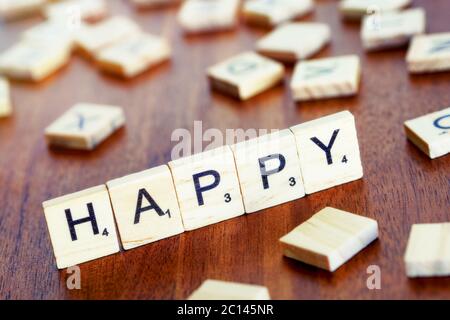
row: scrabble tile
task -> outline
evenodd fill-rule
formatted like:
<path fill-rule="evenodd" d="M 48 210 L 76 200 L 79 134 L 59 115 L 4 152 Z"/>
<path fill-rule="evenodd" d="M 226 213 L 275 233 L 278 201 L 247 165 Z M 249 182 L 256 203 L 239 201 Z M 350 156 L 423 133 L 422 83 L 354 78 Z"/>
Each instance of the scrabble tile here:
<path fill-rule="evenodd" d="M 203 282 L 201 286 L 194 291 L 188 298 L 188 300 L 270 300 L 269 290 L 263 286 L 224 281 L 214 280 L 207 279 Z"/>
<path fill-rule="evenodd" d="M 450 276 L 450 223 L 415 224 L 412 226 L 404 258 L 407 276 L 410 277 L 423 277 Z"/>
<path fill-rule="evenodd" d="M 96 58 L 100 68 L 107 72 L 119 75 L 125 77 L 132 77 L 137 75 L 148 69 L 152 66 L 170 58 L 171 50 L 168 41 L 160 37 L 142 33 L 138 33 L 124 39 L 119 42 L 99 51 Z"/>
<path fill-rule="evenodd" d="M 345 19 L 352 20 L 359 20 L 364 16 L 368 14 L 377 14 L 392 11 L 397 11 L 410 5 L 412 0 L 342 0 L 340 3 L 339 8 L 342 15 Z"/>
<path fill-rule="evenodd" d="M 163 6 L 179 3 L 181 1 L 179 0 L 130 0 L 130 2 L 138 8 L 149 8 Z"/>
<path fill-rule="evenodd" d="M 404 126 L 408 139 L 412 142 L 432 159 L 445 155 L 450 153 L 450 108 L 446 108 L 446 109 L 428 114 L 405 122 Z"/>
<path fill-rule="evenodd" d="M 115 106 L 101 105 L 84 103 L 80 103 L 75 105 L 49 126 L 45 130 L 45 134 L 47 141 L 50 145 L 69 148 L 78 149 L 92 150 L 99 144 L 120 127 L 124 125 L 125 120 L 122 108 Z"/>
<path fill-rule="evenodd" d="M 272 58 L 288 62 L 294 62 L 300 59 L 305 59 L 315 54 L 330 41 L 330 30 L 327 24 L 319 23 L 285 23 L 259 40 L 256 46 L 258 52 Z M 296 39 L 301 39 L 301 41 L 297 41 Z"/>
<path fill-rule="evenodd" d="M 186 33 L 206 32 L 232 29 L 237 24 L 237 12 L 239 5 L 239 0 L 185 0 L 180 9 L 178 16 L 178 22 Z"/>
<path fill-rule="evenodd" d="M 354 117 L 349 111 L 344 111 L 303 123 L 290 128 L 295 135 L 306 194 L 310 194 L 325 189 L 362 178 L 363 174 Z"/>
<path fill-rule="evenodd" d="M 69 19 L 78 19 L 91 22 L 99 20 L 105 17 L 108 12 L 107 5 L 105 0 L 64 0 L 66 1 L 57 2 L 49 4 L 45 7 L 44 11 L 44 15 L 49 19 L 55 19 L 67 21 Z"/>
<path fill-rule="evenodd" d="M 115 228 L 115 225 L 109 197 L 106 187 L 101 185 L 78 192 L 43 202 L 43 207 L 58 269 L 61 269 L 119 252 L 119 242 Z"/>
<path fill-rule="evenodd" d="M 288 129 L 286 129 L 236 144 L 231 147 L 234 154 L 246 214 L 251 213 L 296 199 L 303 197 L 305 194 L 295 139 L 293 133 Z"/>
<path fill-rule="evenodd" d="M 315 3 L 311 0 L 250 0 L 244 2 L 242 11 L 245 20 L 250 24 L 268 27 L 274 26 L 286 21 L 301 17 L 312 11 Z"/>
<path fill-rule="evenodd" d="M 12 20 L 39 13 L 46 1 L 47 0 L 0 0 L 0 18 L 7 20 Z"/>
<path fill-rule="evenodd" d="M 445 33 L 439 33 L 424 35 L 416 35 L 412 40 L 406 58 L 409 72 L 414 73 L 422 73 L 442 71 L 446 71 L 450 70 L 450 32 Z"/>
<path fill-rule="evenodd" d="M 326 207 L 314 215 L 305 222 L 298 226 L 280 239 L 285 256 L 333 272 L 373 241 L 378 238 L 378 225 L 375 220 L 330 207 Z"/>
<path fill-rule="evenodd" d="M 73 48 L 75 44 L 75 39 L 76 35 L 84 26 L 84 24 L 80 22 L 79 24 L 71 24 L 66 21 L 58 19 L 52 19 L 36 25 L 26 30 L 22 34 L 22 39 L 31 41 L 40 42 L 66 43 L 69 49 Z"/>
<path fill-rule="evenodd" d="M 66 64 L 69 60 L 70 56 L 70 49 L 66 43 L 22 40 L 5 51 L 0 54 L 0 73 L 8 77 L 21 80 L 40 81 L 56 71 Z"/>
<path fill-rule="evenodd" d="M 284 75 L 284 66 L 277 62 L 252 52 L 244 52 L 244 53 L 234 56 L 209 68 L 207 72 L 212 88 L 225 93 L 242 100 L 248 99 L 274 86 L 281 81 Z"/>
<path fill-rule="evenodd" d="M 11 114 L 12 110 L 11 100 L 10 95 L 10 89 L 9 82 L 5 79 L 1 77 L 0 78 L 0 118 L 3 117 L 9 116 Z"/>
<path fill-rule="evenodd" d="M 210 150 L 201 153 L 169 162 L 178 199 L 185 230 L 191 230 L 199 228 L 244 214 L 244 209 L 233 155 L 229 146 L 225 146 Z"/>
<path fill-rule="evenodd" d="M 91 26 L 87 26 L 76 35 L 76 43 L 79 50 L 85 57 L 93 57 L 102 49 L 114 44 L 139 32 L 140 32 L 139 26 L 133 21 L 123 16 L 114 16 Z"/>
<path fill-rule="evenodd" d="M 388 12 L 376 15 L 370 15 L 365 17 L 362 24 L 361 37 L 363 45 L 366 50 L 374 50 L 388 48 L 399 47 L 407 44 L 412 36 L 424 33 L 425 31 L 425 10 L 421 8 L 416 8 L 398 12 Z"/>
<path fill-rule="evenodd" d="M 122 244 L 125 250 L 127 250 L 185 232 L 183 226 L 171 173 L 167 165 L 157 167 L 133 174 L 107 182 L 107 184 Z"/>
<path fill-rule="evenodd" d="M 355 95 L 358 90 L 361 73 L 360 57 L 354 55 L 343 56 L 310 60 L 298 62 L 295 67 L 290 85 L 294 100 L 299 101 L 312 100 L 316 99 L 338 97 Z"/>

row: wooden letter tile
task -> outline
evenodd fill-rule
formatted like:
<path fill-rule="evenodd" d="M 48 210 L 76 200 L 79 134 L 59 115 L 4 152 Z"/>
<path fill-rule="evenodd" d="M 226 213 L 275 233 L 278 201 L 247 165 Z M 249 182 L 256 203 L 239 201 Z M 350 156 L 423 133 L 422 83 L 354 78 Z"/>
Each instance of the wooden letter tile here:
<path fill-rule="evenodd" d="M 10 89 L 9 82 L 5 79 L 1 77 L 0 78 L 0 117 L 5 117 L 10 115 L 12 111 L 12 107 L 10 93 Z"/>
<path fill-rule="evenodd" d="M 188 300 L 270 300 L 269 290 L 263 286 L 216 280 L 212 280 L 208 279 L 188 297 Z"/>
<path fill-rule="evenodd" d="M 68 0 L 50 4 L 45 7 L 44 14 L 48 19 L 56 19 L 66 21 L 70 19 L 79 19 L 90 22 L 94 21 L 99 20 L 105 17 L 108 12 L 106 2 L 105 0 Z"/>
<path fill-rule="evenodd" d="M 424 152 L 432 159 L 448 154 L 450 151 L 450 108 L 446 108 L 446 109 L 432 113 L 410 120 L 406 121 L 404 125 L 407 137 L 419 148 Z"/>
<path fill-rule="evenodd" d="M 318 59 L 298 62 L 294 70 L 290 86 L 294 100 L 299 101 L 355 95 L 358 90 L 361 72 L 360 61 L 359 57 L 355 55 L 344 56 Z"/>
<path fill-rule="evenodd" d="M 330 207 L 326 207 L 314 215 L 305 222 L 298 226 L 280 239 L 284 252 L 285 256 L 289 257 L 320 268 L 333 272 L 373 241 L 378 238 L 378 225 L 375 220 Z"/>
<path fill-rule="evenodd" d="M 69 61 L 70 55 L 70 49 L 66 42 L 55 42 L 35 41 L 23 40 L 8 49 L 0 55 L 0 73 L 11 78 L 22 80 L 39 81 L 45 78 L 59 69 Z"/>
<path fill-rule="evenodd" d="M 43 6 L 47 0 L 0 0 L 0 18 L 3 18 L 5 20 L 12 20 L 39 13 Z"/>
<path fill-rule="evenodd" d="M 305 194 L 298 155 L 294 136 L 290 130 L 286 129 L 233 145 L 232 148 L 234 154 L 246 213 L 251 213 L 299 198 L 303 197 Z"/>
<path fill-rule="evenodd" d="M 116 16 L 90 26 L 87 26 L 78 33 L 76 39 L 76 43 L 79 50 L 82 54 L 88 57 L 93 57 L 100 50 L 132 35 L 140 32 L 139 26 L 133 21 L 128 18 L 121 16 Z"/>
<path fill-rule="evenodd" d="M 164 165 L 106 182 L 109 192 L 123 247 L 127 250 L 146 244 L 160 240 L 184 232 L 183 226 L 171 173 L 167 165 Z"/>
<path fill-rule="evenodd" d="M 122 108 L 114 106 L 80 103 L 75 105 L 49 126 L 45 131 L 45 135 L 49 144 L 51 145 L 69 148 L 91 150 L 93 149 L 116 130 L 124 125 L 125 120 Z"/>
<path fill-rule="evenodd" d="M 415 224 L 412 226 L 404 259 L 406 268 L 407 277 L 423 277 L 450 276 L 450 223 L 434 223 L 432 224 Z"/>
<path fill-rule="evenodd" d="M 354 117 L 349 111 L 344 111 L 307 122 L 290 128 L 294 134 L 296 139 L 305 190 L 307 194 L 309 194 L 361 178 L 363 174 Z"/>
<path fill-rule="evenodd" d="M 424 35 L 418 35 L 413 38 L 409 47 L 406 59 L 409 71 L 412 73 L 422 73 L 442 71 L 446 71 L 450 70 L 450 32 L 445 33 L 439 33 Z"/>
<path fill-rule="evenodd" d="M 169 58 L 171 52 L 169 44 L 165 39 L 148 34 L 138 33 L 123 40 L 100 51 L 96 58 L 101 68 L 105 71 L 125 77 L 132 77 L 138 75 L 152 66 L 157 64 Z"/>
<path fill-rule="evenodd" d="M 274 26 L 286 21 L 301 17 L 312 11 L 315 3 L 311 0 L 249 0 L 244 2 L 243 9 L 243 14 L 246 21 L 250 24 L 268 27 Z"/>
<path fill-rule="evenodd" d="M 364 16 L 370 14 L 377 14 L 392 11 L 397 11 L 410 5 L 412 0 L 342 0 L 340 3 L 340 9 L 341 13 L 345 19 L 352 20 L 359 20 Z"/>
<path fill-rule="evenodd" d="M 402 46 L 407 44 L 412 36 L 424 33 L 425 31 L 425 10 L 421 8 L 415 8 L 399 12 L 390 12 L 374 15 L 370 15 L 365 17 L 362 24 L 361 37 L 365 50 L 375 50 Z"/>
<path fill-rule="evenodd" d="M 330 41 L 330 30 L 327 24 L 319 23 L 287 23 L 282 25 L 258 41 L 256 46 L 258 52 L 267 56 L 283 61 L 290 62 L 294 62 L 300 59 L 305 59 L 313 55 L 321 49 L 326 44 Z"/>
<path fill-rule="evenodd" d="M 246 52 L 233 57 L 213 66 L 208 69 L 208 75 L 212 88 L 223 92 L 239 99 L 245 100 L 254 96 L 274 86 L 283 79 L 284 71 L 284 66 L 277 62 L 252 52 Z"/>
<path fill-rule="evenodd" d="M 102 185 L 68 195 L 43 202 L 44 212 L 58 268 L 60 269 L 72 266 L 118 252 L 120 251 L 118 238 L 116 233 L 114 220 L 109 197 L 106 186 Z"/>
<path fill-rule="evenodd" d="M 231 149 L 227 146 L 222 147 L 169 162 L 169 166 L 171 170 L 175 186 L 185 230 L 191 230 L 199 228 L 244 214 L 244 210 L 234 158 Z"/>
<path fill-rule="evenodd" d="M 236 25 L 237 19 L 237 12 L 239 5 L 239 0 L 187 0 L 183 2 L 178 15 L 178 20 L 182 28 L 189 33 L 214 31 L 231 29 Z"/>

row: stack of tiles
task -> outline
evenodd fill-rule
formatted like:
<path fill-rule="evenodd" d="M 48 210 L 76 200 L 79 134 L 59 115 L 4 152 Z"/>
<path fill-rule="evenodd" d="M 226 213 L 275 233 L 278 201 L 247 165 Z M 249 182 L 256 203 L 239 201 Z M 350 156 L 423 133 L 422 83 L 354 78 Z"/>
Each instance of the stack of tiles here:
<path fill-rule="evenodd" d="M 188 300 L 270 300 L 269 290 L 263 286 L 246 284 L 207 279 L 203 282 L 201 286 L 192 293 L 188 298 Z"/>
<path fill-rule="evenodd" d="M 185 0 L 180 9 L 178 16 L 178 21 L 186 33 L 208 32 L 232 29 L 236 25 L 237 19 L 237 12 L 240 4 L 240 0 Z"/>
<path fill-rule="evenodd" d="M 378 238 L 378 225 L 375 220 L 332 208 L 328 207 L 323 209 L 280 239 L 286 256 L 323 269 L 333 272 L 361 250 Z"/>
<path fill-rule="evenodd" d="M 439 33 L 424 35 L 418 35 L 413 38 L 408 51 L 406 59 L 409 72 L 414 73 L 423 73 L 445 71 L 450 70 L 450 32 L 445 33 Z"/>
<path fill-rule="evenodd" d="M 257 51 L 266 56 L 286 62 L 295 62 L 298 60 L 308 58 L 316 53 L 330 41 L 330 29 L 327 24 L 319 23 L 287 23 L 282 25 L 270 33 L 259 40 L 256 45 Z M 294 39 L 301 39 L 301 41 L 297 41 Z"/>
<path fill-rule="evenodd" d="M 9 116 L 11 114 L 12 110 L 10 94 L 10 89 L 9 82 L 5 79 L 1 77 L 0 78 L 0 118 L 3 117 Z"/>
<path fill-rule="evenodd" d="M 129 249 L 225 220 L 300 198 L 308 194 L 361 178 L 362 170 L 353 115 L 348 110 L 264 136 L 233 145 L 221 147 L 169 162 L 168 164 L 107 182 L 105 186 L 98 187 L 44 202 L 44 209 L 59 269 L 119 251 L 116 246 L 117 238 L 113 222 L 115 216 L 124 249 Z M 79 137 L 75 144 L 82 147 L 94 145 L 97 140 L 85 133 Z M 69 115 L 69 122 L 59 121 L 51 127 L 76 126 L 81 122 Z M 67 143 L 72 138 L 70 133 L 64 137 L 63 144 Z M 95 134 L 92 127 L 89 134 Z M 355 225 L 359 227 L 358 220 Z"/>
<path fill-rule="evenodd" d="M 370 15 L 365 17 L 362 24 L 361 37 L 365 50 L 374 50 L 397 47 L 405 45 L 409 42 L 410 38 L 414 36 L 425 32 L 425 11 L 421 8 L 416 8 L 398 12 L 390 12 L 377 15 Z"/>
<path fill-rule="evenodd" d="M 355 95 L 358 90 L 360 80 L 361 72 L 360 60 L 358 56 L 354 55 L 335 57 L 310 60 L 298 62 L 294 70 L 290 86 L 295 101 L 301 101 L 325 98 L 340 97 Z"/>
<path fill-rule="evenodd" d="M 249 24 L 267 27 L 271 27 L 290 20 L 301 17 L 309 13 L 313 10 L 314 4 L 313 0 L 249 0 L 244 2 L 242 11 L 244 18 Z"/>
<path fill-rule="evenodd" d="M 404 126 L 408 139 L 412 142 L 432 159 L 448 154 L 450 151 L 450 108 L 448 108 L 443 110 L 431 113 L 405 122 Z"/>
<path fill-rule="evenodd" d="M 113 106 L 79 103 L 74 106 L 44 130 L 49 145 L 68 148 L 89 150 L 93 149 L 100 143 L 116 130 L 124 124 L 125 120 L 122 108 Z"/>

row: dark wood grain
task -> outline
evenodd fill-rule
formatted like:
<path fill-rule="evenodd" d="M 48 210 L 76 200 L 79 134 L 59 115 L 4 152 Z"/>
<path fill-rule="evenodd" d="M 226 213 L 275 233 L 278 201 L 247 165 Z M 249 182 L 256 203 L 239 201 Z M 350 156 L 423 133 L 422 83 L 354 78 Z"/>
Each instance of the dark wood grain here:
<path fill-rule="evenodd" d="M 358 24 L 342 22 L 337 11 L 337 1 L 317 1 L 317 10 L 304 20 L 328 22 L 332 28 L 332 43 L 317 56 L 327 56 L 352 53 L 360 54 L 363 67 L 362 87 L 357 97 L 296 104 L 292 100 L 287 86 L 292 70 L 291 66 L 283 84 L 243 103 L 210 91 L 205 74 L 207 67 L 234 54 L 254 47 L 255 40 L 266 32 L 242 24 L 234 31 L 198 36 L 184 36 L 176 22 L 177 7 L 137 12 L 126 1 L 109 1 L 112 13 L 123 13 L 132 17 L 147 31 L 169 37 L 174 49 L 173 59 L 131 81 L 126 81 L 103 75 L 90 63 L 77 56 L 61 71 L 39 84 L 13 83 L 14 116 L 0 121 L 0 298 L 65 299 L 126 299 L 185 299 L 206 277 L 266 285 L 275 299 L 355 298 L 359 299 L 450 298 L 450 278 L 411 280 L 405 276 L 403 257 L 411 223 L 450 221 L 450 155 L 432 161 L 405 139 L 402 124 L 406 120 L 450 105 L 450 73 L 410 76 L 406 70 L 404 49 L 367 54 L 361 48 Z M 289 203 L 190 232 L 162 241 L 81 265 L 82 290 L 66 290 L 66 270 L 57 271 L 41 205 L 42 201 L 103 183 L 110 179 L 168 162 L 172 147 L 171 132 L 179 127 L 192 130 L 194 120 L 203 120 L 203 128 L 282 128 L 346 109 L 355 114 L 365 175 L 362 180 L 319 192 Z M 332 206 L 374 218 L 379 222 L 380 236 L 377 241 L 332 274 L 283 257 L 278 238 L 325 206 Z M 127 117 L 126 127 L 120 130 L 93 152 L 79 152 L 48 149 L 43 138 L 43 129 L 73 104 L 82 101 L 122 105 Z M 416 0 L 413 5 L 426 7 L 428 32 L 450 31 L 450 2 L 446 0 Z M 21 31 L 42 20 L 38 17 L 0 25 L 0 50 L 5 49 L 16 41 Z M 366 288 L 366 267 L 374 264 L 380 266 L 382 273 L 382 290 L 371 291 Z"/>

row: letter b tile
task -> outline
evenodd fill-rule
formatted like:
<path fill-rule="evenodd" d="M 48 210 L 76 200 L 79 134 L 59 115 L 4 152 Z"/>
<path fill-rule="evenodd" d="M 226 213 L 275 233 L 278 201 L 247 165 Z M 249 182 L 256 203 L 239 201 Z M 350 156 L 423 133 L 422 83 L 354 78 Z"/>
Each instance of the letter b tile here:
<path fill-rule="evenodd" d="M 300 163 L 306 194 L 310 194 L 325 189 L 361 178 L 363 174 L 357 137 L 354 116 L 348 111 L 343 111 L 295 126 L 290 128 L 295 136 L 299 155 Z"/>
<path fill-rule="evenodd" d="M 102 185 L 43 202 L 43 206 L 58 269 L 62 269 L 71 266 L 98 258 L 118 252 L 120 250 L 110 201 L 106 186 Z"/>
<path fill-rule="evenodd" d="M 244 214 L 244 209 L 233 155 L 229 146 L 224 146 L 188 157 L 169 162 L 169 166 L 171 170 L 179 203 L 185 230 L 191 230 L 199 228 Z"/>

